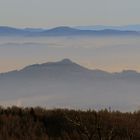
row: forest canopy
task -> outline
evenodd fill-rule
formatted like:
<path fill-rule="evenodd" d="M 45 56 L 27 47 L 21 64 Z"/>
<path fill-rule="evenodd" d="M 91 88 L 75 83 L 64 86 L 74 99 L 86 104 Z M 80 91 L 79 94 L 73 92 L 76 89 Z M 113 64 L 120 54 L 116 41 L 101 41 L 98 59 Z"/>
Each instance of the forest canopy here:
<path fill-rule="evenodd" d="M 111 111 L 106 109 L 98 111 L 92 110 L 83 111 L 81 110 L 56 109 L 49 110 L 42 108 L 38 107 L 34 108 L 20 108 L 15 106 L 6 108 L 0 107 L 0 139 L 3 140 L 140 140 L 140 113 L 139 111 L 131 113 L 131 112 L 124 113 L 117 111 Z"/>

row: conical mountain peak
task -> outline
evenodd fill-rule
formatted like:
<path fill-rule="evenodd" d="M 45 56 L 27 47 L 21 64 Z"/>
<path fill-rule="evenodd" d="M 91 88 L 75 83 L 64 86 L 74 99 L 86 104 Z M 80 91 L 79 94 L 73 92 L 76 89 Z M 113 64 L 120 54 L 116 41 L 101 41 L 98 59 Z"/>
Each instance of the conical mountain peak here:
<path fill-rule="evenodd" d="M 73 62 L 69 59 L 66 58 L 62 60 L 61 59 L 60 63 L 67 64 L 72 64 Z"/>

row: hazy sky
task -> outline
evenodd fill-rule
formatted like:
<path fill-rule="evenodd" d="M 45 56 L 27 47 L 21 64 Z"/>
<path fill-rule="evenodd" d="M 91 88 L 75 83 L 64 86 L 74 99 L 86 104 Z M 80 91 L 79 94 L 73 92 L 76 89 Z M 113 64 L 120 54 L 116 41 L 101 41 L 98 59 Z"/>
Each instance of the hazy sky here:
<path fill-rule="evenodd" d="M 94 25 L 98 24 L 111 25 L 118 25 L 135 24 L 139 24 L 140 22 L 139 14 L 140 12 L 140 0 L 0 0 L 0 25 L 4 25 L 22 27 L 52 27 L 62 25 L 67 25 L 71 26 L 76 25 Z"/>
<path fill-rule="evenodd" d="M 129 69 L 136 70 L 140 72 L 140 67 L 139 63 L 140 57 L 140 37 L 101 37 L 97 38 L 91 37 L 65 37 L 51 38 L 43 37 L 39 38 L 25 37 L 20 37 L 8 38 L 0 37 L 0 72 L 4 72 L 22 68 L 28 65 L 39 63 L 43 63 L 51 61 L 58 61 L 65 58 L 68 58 L 86 67 L 93 69 L 99 69 L 109 71 L 120 71 L 125 69 Z"/>
<path fill-rule="evenodd" d="M 140 71 L 139 62 L 140 58 L 139 54 L 140 50 L 139 45 L 140 43 L 139 38 L 132 38 L 130 41 L 130 38 L 124 39 L 117 38 L 101 39 L 82 39 L 82 41 L 78 39 L 73 40 L 69 39 L 64 40 L 54 39 L 49 40 L 45 38 L 40 40 L 23 38 L 21 40 L 16 38 L 14 40 L 16 44 L 12 44 L 14 39 L 9 39 L 0 38 L 0 72 L 12 70 L 17 68 L 19 69 L 26 65 L 36 63 L 40 63 L 52 60 L 60 60 L 63 58 L 69 58 L 86 66 L 90 68 L 97 68 L 109 71 L 118 71 L 124 69 L 134 69 Z M 63 25 L 69 26 L 90 25 L 119 25 L 140 24 L 140 0 L 0 0 L 0 25 L 6 26 L 23 27 L 41 27 L 48 28 Z M 55 48 L 56 46 L 61 48 Z"/>

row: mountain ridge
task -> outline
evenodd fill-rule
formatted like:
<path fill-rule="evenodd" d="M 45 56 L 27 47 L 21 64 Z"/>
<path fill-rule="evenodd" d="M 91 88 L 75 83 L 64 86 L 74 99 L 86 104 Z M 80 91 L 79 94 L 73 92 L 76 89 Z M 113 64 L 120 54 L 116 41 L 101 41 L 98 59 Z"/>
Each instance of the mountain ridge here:
<path fill-rule="evenodd" d="M 98 25 L 84 26 L 75 26 L 76 29 L 87 30 L 98 30 L 111 29 L 125 31 L 125 30 L 134 31 L 140 31 L 140 24 L 137 24 L 133 25 L 128 25 L 116 26 L 102 25 Z"/>
<path fill-rule="evenodd" d="M 135 75 L 140 76 L 140 73 L 135 70 L 123 70 L 120 72 L 109 72 L 99 69 L 91 69 L 87 68 L 84 66 L 80 65 L 73 61 L 67 58 L 65 58 L 59 61 L 53 62 L 49 62 L 38 64 L 34 64 L 26 66 L 23 68 L 19 70 L 15 70 L 7 72 L 0 73 L 0 77 L 1 75 L 5 75 L 11 73 L 21 72 L 31 70 L 38 69 L 38 70 L 42 68 L 47 68 L 52 67 L 54 70 L 57 66 L 58 67 L 63 69 L 64 66 L 71 70 L 70 68 L 78 68 L 80 70 L 86 70 L 88 72 L 101 74 L 105 75 L 104 74 L 115 76 L 119 75 L 123 75 L 127 76 L 132 75 L 130 76 Z"/>
<path fill-rule="evenodd" d="M 116 35 L 134 35 L 139 36 L 140 34 L 140 32 L 138 31 L 131 31 L 127 30 L 123 31 L 114 29 L 110 29 L 96 30 L 84 30 L 71 27 L 65 26 L 61 26 L 50 29 L 32 29 L 34 28 L 30 29 L 26 28 L 23 29 L 11 27 L 5 26 L 0 26 L 0 36 L 103 36 L 107 35 L 105 36 Z"/>

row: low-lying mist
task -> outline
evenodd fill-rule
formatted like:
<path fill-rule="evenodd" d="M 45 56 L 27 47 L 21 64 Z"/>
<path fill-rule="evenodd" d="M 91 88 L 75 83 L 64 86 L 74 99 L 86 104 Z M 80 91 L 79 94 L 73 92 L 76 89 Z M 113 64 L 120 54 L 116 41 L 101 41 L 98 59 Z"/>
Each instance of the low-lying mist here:
<path fill-rule="evenodd" d="M 69 58 L 89 68 L 94 69 L 100 69 L 108 71 L 120 71 L 124 69 L 132 69 L 140 71 L 139 61 L 140 57 L 139 53 L 140 51 L 140 37 L 129 37 L 131 36 L 121 37 L 117 36 L 111 37 L 81 37 L 0 37 L 0 72 L 3 72 L 23 68 L 24 66 L 36 63 L 40 63 L 60 60 L 64 58 Z"/>

